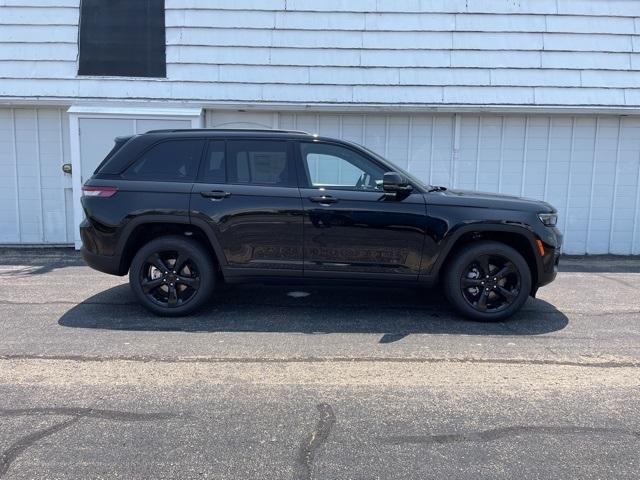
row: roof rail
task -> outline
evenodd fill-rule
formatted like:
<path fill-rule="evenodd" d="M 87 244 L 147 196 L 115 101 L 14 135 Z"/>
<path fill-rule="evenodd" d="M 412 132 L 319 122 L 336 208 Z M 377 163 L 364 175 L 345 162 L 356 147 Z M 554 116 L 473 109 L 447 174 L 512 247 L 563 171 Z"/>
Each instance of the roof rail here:
<path fill-rule="evenodd" d="M 159 129 L 146 131 L 146 133 L 164 133 L 187 132 L 198 131 L 221 132 L 249 132 L 272 133 L 283 133 L 298 134 L 311 135 L 309 132 L 298 130 L 273 129 L 263 128 L 264 129 L 256 128 L 202 128 L 200 129 Z"/>

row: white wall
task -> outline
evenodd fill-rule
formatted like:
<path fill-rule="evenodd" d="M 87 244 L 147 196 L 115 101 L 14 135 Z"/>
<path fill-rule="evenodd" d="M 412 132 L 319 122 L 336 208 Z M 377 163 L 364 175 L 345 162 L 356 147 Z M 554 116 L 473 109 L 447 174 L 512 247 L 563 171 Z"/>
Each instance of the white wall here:
<path fill-rule="evenodd" d="M 79 0 L 0 0 L 0 96 L 16 98 L 165 99 L 205 102 L 267 102 L 294 104 L 450 105 L 640 107 L 640 9 L 640 2 L 633 0 L 494 0 L 490 2 L 477 0 L 245 0 L 232 2 L 219 0 L 166 0 L 167 50 L 167 80 L 77 78 L 77 32 Z"/>
<path fill-rule="evenodd" d="M 559 227 L 565 234 L 565 252 L 573 254 L 640 254 L 640 118 L 617 116 L 508 115 L 438 114 L 389 115 L 369 114 L 300 114 L 263 112 L 253 113 L 209 111 L 206 117 L 208 126 L 281 128 L 298 129 L 327 136 L 347 139 L 369 147 L 429 183 L 454 188 L 496 192 L 547 200 L 559 210 Z"/>
<path fill-rule="evenodd" d="M 64 244 L 72 242 L 74 234 L 72 210 L 71 177 L 61 171 L 62 163 L 69 163 L 69 138 L 67 114 L 61 109 L 53 108 L 0 108 L 0 196 L 0 243 L 41 244 L 45 243 Z"/>

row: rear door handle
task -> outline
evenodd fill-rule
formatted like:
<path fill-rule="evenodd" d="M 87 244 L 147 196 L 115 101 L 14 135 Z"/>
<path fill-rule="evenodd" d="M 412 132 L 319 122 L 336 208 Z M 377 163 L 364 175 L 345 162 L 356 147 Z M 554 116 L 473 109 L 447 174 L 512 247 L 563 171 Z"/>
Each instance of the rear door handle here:
<path fill-rule="evenodd" d="M 328 195 L 324 195 L 320 196 L 315 196 L 309 197 L 309 200 L 316 203 L 325 204 L 330 204 L 337 203 L 338 199 Z"/>
<path fill-rule="evenodd" d="M 230 192 L 220 191 L 206 191 L 200 193 L 202 197 L 221 200 L 228 197 L 232 194 Z"/>

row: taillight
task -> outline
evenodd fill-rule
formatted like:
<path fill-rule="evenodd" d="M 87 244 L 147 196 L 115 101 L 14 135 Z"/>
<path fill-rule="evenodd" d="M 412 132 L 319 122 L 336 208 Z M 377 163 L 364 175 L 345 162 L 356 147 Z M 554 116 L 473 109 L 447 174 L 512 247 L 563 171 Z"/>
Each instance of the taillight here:
<path fill-rule="evenodd" d="M 111 197 L 117 193 L 117 188 L 109 186 L 83 186 L 82 188 L 83 196 L 104 197 Z"/>

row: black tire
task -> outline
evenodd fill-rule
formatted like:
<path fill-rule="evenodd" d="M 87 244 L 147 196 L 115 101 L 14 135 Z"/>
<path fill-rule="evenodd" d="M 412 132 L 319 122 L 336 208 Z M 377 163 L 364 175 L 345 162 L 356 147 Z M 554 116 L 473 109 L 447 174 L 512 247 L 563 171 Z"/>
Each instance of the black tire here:
<path fill-rule="evenodd" d="M 137 252 L 131 264 L 129 275 L 130 286 L 138 301 L 146 308 L 157 315 L 174 317 L 185 316 L 197 310 L 209 299 L 215 285 L 215 268 L 210 254 L 197 242 L 181 236 L 171 236 L 161 237 L 146 244 Z M 178 270 L 173 270 L 179 261 Z"/>
<path fill-rule="evenodd" d="M 447 299 L 462 315 L 473 320 L 489 322 L 503 320 L 514 314 L 524 305 L 531 291 L 531 274 L 528 264 L 519 252 L 505 244 L 493 241 L 479 241 L 469 244 L 458 251 L 446 267 L 443 286 Z"/>

